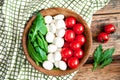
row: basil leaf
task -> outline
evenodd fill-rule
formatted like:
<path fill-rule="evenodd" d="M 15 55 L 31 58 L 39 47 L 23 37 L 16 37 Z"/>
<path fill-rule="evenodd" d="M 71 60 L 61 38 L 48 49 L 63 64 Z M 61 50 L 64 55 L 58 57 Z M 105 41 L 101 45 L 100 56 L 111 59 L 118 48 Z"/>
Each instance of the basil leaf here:
<path fill-rule="evenodd" d="M 102 62 L 106 59 L 111 57 L 115 50 L 115 48 L 110 48 L 112 49 L 108 49 L 103 52 L 100 62 Z"/>
<path fill-rule="evenodd" d="M 101 58 L 102 53 L 103 49 L 102 51 L 102 45 L 100 44 L 96 49 L 94 53 L 94 62 L 99 63 Z"/>
<path fill-rule="evenodd" d="M 44 35 L 48 32 L 47 31 L 46 25 L 45 25 L 43 16 L 39 13 L 38 13 L 35 20 L 33 21 L 33 25 L 32 26 L 34 29 L 33 35 L 31 41 L 34 41 L 35 35 L 37 35 L 38 30 L 39 31 Z"/>
<path fill-rule="evenodd" d="M 42 60 L 38 53 L 37 54 L 29 39 L 28 37 L 28 46 L 27 44 L 29 54 L 34 61 L 38 62 L 42 62 Z"/>
<path fill-rule="evenodd" d="M 108 65 L 112 62 L 112 58 L 109 58 L 105 60 L 104 61 L 100 66 L 100 68 L 103 68 Z"/>
<path fill-rule="evenodd" d="M 37 47 L 35 48 L 36 50 L 40 55 L 43 61 L 48 59 L 47 58 L 46 52 L 41 49 L 42 48 Z"/>
<path fill-rule="evenodd" d="M 42 40 L 44 45 L 44 49 L 46 52 L 47 54 L 48 50 L 48 44 L 46 40 L 45 40 L 43 35 L 39 32 L 38 33 Z"/>
<path fill-rule="evenodd" d="M 94 52 L 94 60 L 93 67 L 93 71 L 97 68 L 100 62 L 101 57 L 102 53 L 102 45 L 100 44 L 96 49 Z"/>
<path fill-rule="evenodd" d="M 40 47 L 40 48 L 44 49 L 44 44 L 42 40 L 39 36 L 40 35 L 35 36 L 37 37 L 37 42 Z"/>

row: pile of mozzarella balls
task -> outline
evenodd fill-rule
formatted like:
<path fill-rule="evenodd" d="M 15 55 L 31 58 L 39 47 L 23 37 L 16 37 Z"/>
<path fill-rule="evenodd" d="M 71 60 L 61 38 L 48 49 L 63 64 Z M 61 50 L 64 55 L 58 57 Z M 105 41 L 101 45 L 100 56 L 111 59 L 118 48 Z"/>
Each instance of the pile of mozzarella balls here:
<path fill-rule="evenodd" d="M 50 16 L 48 15 L 44 17 L 47 29 L 48 29 L 48 31 L 45 37 L 47 42 L 48 42 L 48 50 L 47 61 L 44 61 L 43 64 L 43 68 L 47 69 L 48 70 L 52 70 L 54 67 L 55 65 L 55 67 L 60 69 L 61 70 L 66 70 L 67 68 L 67 64 L 62 60 L 61 51 L 60 53 L 62 46 L 63 48 L 64 42 L 64 38 L 63 38 L 65 34 L 66 25 L 65 24 L 64 19 L 64 15 L 60 14 L 54 16 Z"/>

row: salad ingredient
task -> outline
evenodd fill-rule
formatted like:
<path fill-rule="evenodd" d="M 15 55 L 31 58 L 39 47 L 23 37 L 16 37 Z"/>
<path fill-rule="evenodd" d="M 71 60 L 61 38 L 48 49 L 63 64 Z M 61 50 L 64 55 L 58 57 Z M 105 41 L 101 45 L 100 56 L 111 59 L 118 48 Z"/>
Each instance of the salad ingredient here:
<path fill-rule="evenodd" d="M 70 43 L 69 42 L 65 42 L 63 47 L 65 47 L 69 48 L 70 47 Z"/>
<path fill-rule="evenodd" d="M 49 15 L 44 17 L 45 23 L 49 24 L 50 23 L 52 22 L 52 16 Z"/>
<path fill-rule="evenodd" d="M 63 14 L 59 14 L 55 16 L 54 17 L 55 20 L 60 19 L 64 19 L 64 15 Z"/>
<path fill-rule="evenodd" d="M 83 50 L 82 49 L 78 49 L 74 51 L 73 55 L 79 59 L 83 58 Z"/>
<path fill-rule="evenodd" d="M 55 25 L 57 29 L 65 28 L 65 24 L 64 20 L 60 19 L 59 20 L 55 20 Z"/>
<path fill-rule="evenodd" d="M 78 23 L 73 26 L 73 31 L 77 34 L 82 34 L 84 32 L 84 28 L 82 24 Z"/>
<path fill-rule="evenodd" d="M 70 42 L 74 40 L 75 36 L 75 33 L 71 30 L 66 30 L 65 35 L 64 37 L 66 41 Z"/>
<path fill-rule="evenodd" d="M 76 25 L 76 18 L 72 16 L 69 17 L 68 16 L 65 20 L 65 23 L 67 28 L 72 28 L 75 23 Z"/>
<path fill-rule="evenodd" d="M 64 39 L 60 37 L 57 37 L 55 38 L 53 43 L 59 48 L 61 48 L 64 44 Z"/>
<path fill-rule="evenodd" d="M 57 46 L 56 46 L 53 44 L 49 44 L 48 47 L 48 52 L 52 52 L 51 53 L 56 51 L 57 50 Z"/>
<path fill-rule="evenodd" d="M 62 57 L 60 52 L 58 51 L 54 53 L 54 60 L 56 61 L 60 61 Z"/>
<path fill-rule="evenodd" d="M 52 32 L 48 32 L 46 35 L 46 40 L 48 43 L 52 43 L 55 37 L 55 36 Z"/>
<path fill-rule="evenodd" d="M 79 61 L 77 57 L 70 57 L 72 58 L 68 59 L 68 66 L 73 69 L 78 67 L 79 63 Z"/>
<path fill-rule="evenodd" d="M 75 40 L 79 42 L 80 45 L 84 45 L 86 41 L 86 40 L 85 36 L 81 34 L 82 35 L 77 35 L 75 38 Z"/>
<path fill-rule="evenodd" d="M 48 61 L 44 61 L 43 64 L 43 68 L 45 68 L 47 70 L 52 70 L 53 68 L 54 67 L 52 62 Z"/>
<path fill-rule="evenodd" d="M 59 61 L 55 61 L 54 64 L 56 68 L 59 68 Z"/>
<path fill-rule="evenodd" d="M 40 54 L 36 53 L 35 49 L 34 48 L 29 39 L 28 40 L 28 44 L 27 48 L 28 46 L 28 51 L 33 60 L 35 60 L 37 62 L 42 62 L 42 60 L 40 56 Z"/>
<path fill-rule="evenodd" d="M 72 50 L 76 50 L 81 48 L 81 46 L 78 41 L 73 41 L 70 43 L 70 47 Z"/>
<path fill-rule="evenodd" d="M 112 62 L 112 54 L 114 53 L 115 49 L 116 48 L 110 48 L 103 51 L 101 43 L 96 49 L 94 53 L 94 58 L 93 71 L 97 69 L 98 68 L 103 68 L 108 65 Z"/>
<path fill-rule="evenodd" d="M 53 53 L 49 53 L 47 56 L 48 61 L 53 62 L 51 63 L 55 62 L 54 58 L 54 54 Z"/>
<path fill-rule="evenodd" d="M 108 34 L 116 32 L 114 31 L 116 30 L 114 25 L 112 24 L 108 24 L 104 27 L 104 31 Z"/>
<path fill-rule="evenodd" d="M 42 40 L 41 45 L 42 43 L 44 47 L 43 50 L 47 52 L 46 53 L 48 52 L 48 44 L 43 35 L 39 32 L 38 31 L 39 36 Z M 39 43 L 38 43 L 39 45 L 41 44 Z M 41 48 L 42 48 L 42 47 L 41 46 Z"/>
<path fill-rule="evenodd" d="M 107 33 L 103 32 L 99 33 L 101 34 L 98 34 L 97 38 L 98 42 L 105 43 L 107 42 L 109 38 Z"/>
<path fill-rule="evenodd" d="M 64 37 L 65 33 L 65 29 L 61 28 L 63 29 L 58 29 L 56 32 L 56 36 L 60 37 Z"/>
<path fill-rule="evenodd" d="M 48 59 L 47 58 L 46 52 L 39 47 L 35 47 L 36 52 L 40 54 L 39 56 L 40 56 L 43 61 Z"/>
<path fill-rule="evenodd" d="M 67 63 L 68 59 L 69 58 L 63 58 L 61 59 Z"/>
<path fill-rule="evenodd" d="M 62 58 L 68 58 L 72 57 L 73 53 L 71 49 L 69 48 L 62 48 L 61 52 Z"/>
<path fill-rule="evenodd" d="M 46 25 L 45 25 L 43 16 L 39 13 L 38 13 L 35 20 L 33 22 L 32 27 L 33 31 L 34 29 L 33 34 L 31 39 L 32 43 L 35 39 L 35 35 L 36 36 L 38 31 L 40 31 L 42 35 L 44 35 L 48 32 L 47 31 Z"/>
<path fill-rule="evenodd" d="M 51 23 L 49 27 L 49 32 L 55 33 L 56 31 L 56 27 L 54 23 Z"/>
<path fill-rule="evenodd" d="M 63 61 L 59 61 L 59 65 L 58 63 L 59 67 L 59 69 L 62 70 L 66 70 L 67 68 L 67 64 Z"/>

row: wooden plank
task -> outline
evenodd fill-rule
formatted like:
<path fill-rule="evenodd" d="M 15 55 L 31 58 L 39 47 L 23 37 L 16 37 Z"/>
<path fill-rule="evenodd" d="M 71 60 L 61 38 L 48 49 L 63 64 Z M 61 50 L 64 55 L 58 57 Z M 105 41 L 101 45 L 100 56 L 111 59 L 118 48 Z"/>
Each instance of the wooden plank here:
<path fill-rule="evenodd" d="M 74 76 L 72 80 L 120 80 L 120 0 L 111 0 L 111 2 L 106 6 L 95 14 L 94 14 L 91 28 L 93 40 L 93 44 L 91 52 L 91 55 L 86 63 L 83 67 L 81 67 L 77 74 Z M 113 23 L 116 27 L 116 32 L 110 35 L 109 37 L 109 41 L 107 43 L 103 44 L 103 48 L 105 49 L 113 47 L 115 47 L 115 52 L 113 56 L 113 60 L 112 64 L 109 65 L 102 69 L 99 69 L 94 72 L 91 71 L 93 70 L 91 70 L 93 66 L 92 67 L 93 61 L 93 53 L 95 49 L 99 44 L 99 43 L 95 41 L 97 40 L 95 40 L 98 33 L 102 31 L 103 31 L 103 27 L 107 24 L 109 23 Z"/>
<path fill-rule="evenodd" d="M 112 0 L 107 4 L 109 5 L 107 5 L 103 8 L 101 10 L 97 11 L 98 12 L 94 14 L 102 14 L 115 13 L 120 13 L 120 0 Z"/>
<path fill-rule="evenodd" d="M 99 32 L 103 31 L 103 27 L 107 24 L 109 23 L 113 23 L 116 27 L 116 32 L 112 34 L 109 35 L 109 41 L 107 43 L 103 44 L 103 48 L 105 49 L 113 47 L 115 47 L 116 50 L 115 51 L 114 55 L 120 55 L 120 14 L 110 14 L 108 15 L 99 15 L 93 16 L 92 26 L 91 27 L 93 28 L 91 28 L 93 39 L 93 44 L 91 54 L 92 56 L 92 52 L 93 53 L 95 49 L 99 44 L 100 43 L 96 42 L 96 36 L 97 36 Z"/>
<path fill-rule="evenodd" d="M 92 70 L 91 70 L 93 66 L 90 64 L 88 64 L 81 68 L 78 72 L 73 78 L 73 80 L 120 80 L 120 62 L 116 62 L 116 63 L 111 64 L 102 69 L 97 69 L 96 71 L 92 72 Z"/>

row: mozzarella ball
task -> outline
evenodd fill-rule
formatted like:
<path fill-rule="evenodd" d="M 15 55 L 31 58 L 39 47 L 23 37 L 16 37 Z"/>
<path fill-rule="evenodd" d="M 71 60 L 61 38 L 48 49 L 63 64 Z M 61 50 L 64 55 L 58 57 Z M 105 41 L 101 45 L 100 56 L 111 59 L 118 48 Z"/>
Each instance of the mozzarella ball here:
<path fill-rule="evenodd" d="M 56 51 L 57 50 L 57 46 L 53 44 L 49 44 L 51 45 L 48 45 L 48 52 L 52 52 L 51 53 Z"/>
<path fill-rule="evenodd" d="M 60 19 L 61 20 L 55 20 L 55 25 L 57 29 L 64 28 L 65 28 L 65 24 L 64 20 Z"/>
<path fill-rule="evenodd" d="M 61 28 L 63 29 L 58 29 L 56 32 L 56 36 L 61 37 L 63 37 L 65 34 L 65 29 Z"/>
<path fill-rule="evenodd" d="M 54 59 L 54 54 L 53 53 L 49 53 L 47 56 L 48 61 L 52 62 L 52 64 L 55 60 Z"/>
<path fill-rule="evenodd" d="M 56 61 L 60 61 L 62 57 L 60 52 L 58 51 L 57 50 L 54 54 L 54 60 Z"/>
<path fill-rule="evenodd" d="M 52 43 L 55 37 L 55 36 L 52 32 L 48 32 L 46 35 L 46 40 L 48 43 Z"/>
<path fill-rule="evenodd" d="M 62 70 L 66 70 L 67 68 L 67 64 L 63 61 L 59 61 L 58 66 L 59 64 L 59 69 Z"/>
<path fill-rule="evenodd" d="M 48 61 L 44 61 L 43 64 L 43 68 L 45 68 L 47 70 L 52 70 L 53 68 L 54 67 L 52 62 Z"/>
<path fill-rule="evenodd" d="M 49 30 L 50 26 L 51 25 L 47 24 L 46 23 L 47 31 L 50 32 L 50 28 Z"/>
<path fill-rule="evenodd" d="M 53 43 L 59 48 L 63 47 L 64 43 L 64 39 L 60 37 L 56 37 L 53 42 Z"/>
<path fill-rule="evenodd" d="M 52 22 L 52 16 L 48 16 L 50 15 L 44 17 L 44 19 L 46 24 L 48 24 Z"/>
<path fill-rule="evenodd" d="M 49 31 L 53 33 L 57 32 L 56 31 L 56 27 L 54 23 L 51 23 L 49 27 Z"/>
<path fill-rule="evenodd" d="M 54 64 L 56 68 L 59 68 L 59 61 L 55 61 Z"/>
<path fill-rule="evenodd" d="M 54 19 L 64 19 L 64 15 L 63 14 L 59 14 L 55 16 L 54 15 Z"/>

